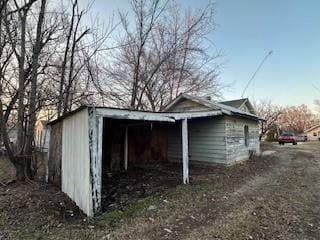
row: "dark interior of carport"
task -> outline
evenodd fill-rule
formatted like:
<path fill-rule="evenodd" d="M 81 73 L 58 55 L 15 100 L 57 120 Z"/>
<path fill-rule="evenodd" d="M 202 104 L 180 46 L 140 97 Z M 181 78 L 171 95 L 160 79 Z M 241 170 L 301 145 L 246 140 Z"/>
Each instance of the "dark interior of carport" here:
<path fill-rule="evenodd" d="M 168 162 L 168 134 L 171 130 L 180 126 L 180 122 L 172 123 L 164 122 L 166 123 L 147 121 L 104 118 L 103 123 L 102 160 L 102 211 L 110 211 L 116 209 L 121 209 L 140 199 L 153 195 L 161 194 L 168 189 L 176 186 L 181 183 L 182 175 L 182 163 L 172 163 Z"/>

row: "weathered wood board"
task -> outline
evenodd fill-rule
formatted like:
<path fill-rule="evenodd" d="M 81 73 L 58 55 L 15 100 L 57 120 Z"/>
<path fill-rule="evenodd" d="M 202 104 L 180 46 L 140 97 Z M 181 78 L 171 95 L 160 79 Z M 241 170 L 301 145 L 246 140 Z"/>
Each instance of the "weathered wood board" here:
<path fill-rule="evenodd" d="M 51 126 L 51 133 L 49 145 L 48 162 L 48 176 L 47 178 L 49 182 L 59 186 L 61 185 L 61 170 L 62 148 L 62 128 L 63 122 L 61 121 Z"/>

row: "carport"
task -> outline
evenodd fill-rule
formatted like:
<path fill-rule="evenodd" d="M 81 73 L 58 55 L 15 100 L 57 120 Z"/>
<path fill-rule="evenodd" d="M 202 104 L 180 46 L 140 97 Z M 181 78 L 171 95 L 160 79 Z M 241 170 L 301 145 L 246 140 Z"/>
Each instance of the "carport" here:
<path fill-rule="evenodd" d="M 188 119 L 222 115 L 220 111 L 193 112 L 187 113 L 161 113 L 137 111 L 100 107 L 84 106 L 65 116 L 50 123 L 54 132 L 50 141 L 49 162 L 49 180 L 54 176 L 61 174 L 61 188 L 88 216 L 93 216 L 101 212 L 102 176 L 106 172 L 110 172 L 120 170 L 127 170 L 130 164 L 142 164 L 148 161 L 152 163 L 166 160 L 166 135 L 172 125 L 179 126 L 181 136 L 182 152 L 182 180 L 184 184 L 189 183 L 188 131 Z"/>

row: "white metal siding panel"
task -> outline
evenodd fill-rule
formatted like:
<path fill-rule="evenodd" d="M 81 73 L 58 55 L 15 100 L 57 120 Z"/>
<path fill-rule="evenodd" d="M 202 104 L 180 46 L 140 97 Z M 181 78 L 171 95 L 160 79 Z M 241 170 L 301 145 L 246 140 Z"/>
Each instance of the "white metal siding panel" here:
<path fill-rule="evenodd" d="M 196 161 L 214 163 L 226 163 L 226 151 L 225 130 L 225 126 L 223 117 L 218 117 L 214 118 L 206 118 L 191 120 L 188 121 L 189 133 L 189 153 L 190 161 Z M 179 125 L 178 125 L 169 132 L 168 143 L 168 156 L 170 161 L 181 161 L 181 129 Z"/>
<path fill-rule="evenodd" d="M 89 146 L 88 112 L 89 110 L 85 109 L 63 120 L 62 141 L 62 191 L 66 193 L 87 215 L 92 216 L 92 197 L 90 179 L 90 169 Z"/>
<path fill-rule="evenodd" d="M 89 138 L 90 170 L 91 195 L 92 199 L 92 211 L 90 216 L 93 216 L 100 212 L 101 212 L 101 184 L 102 168 L 101 170 L 102 164 L 102 151 L 103 129 L 103 118 L 96 115 L 96 108 L 92 107 L 88 109 L 89 113 Z"/>
<path fill-rule="evenodd" d="M 320 136 L 320 127 L 316 127 L 318 128 L 314 128 L 313 130 L 309 131 L 306 133 L 304 134 L 307 136 L 308 140 L 312 141 L 319 140 Z M 317 136 L 314 136 L 315 135 Z"/>
<path fill-rule="evenodd" d="M 209 118 L 197 119 L 190 122 L 189 127 L 189 152 L 191 161 L 197 161 L 213 163 L 225 163 L 226 159 L 225 133 L 225 130 L 223 117 L 219 117 L 215 118 Z"/>
<path fill-rule="evenodd" d="M 227 154 L 228 164 L 234 163 L 238 161 L 248 160 L 249 156 L 249 151 L 253 151 L 260 155 L 259 127 L 258 121 L 234 116 L 226 117 L 226 132 Z M 249 137 L 248 146 L 245 146 L 245 141 L 244 126 L 247 125 L 249 129 Z"/>

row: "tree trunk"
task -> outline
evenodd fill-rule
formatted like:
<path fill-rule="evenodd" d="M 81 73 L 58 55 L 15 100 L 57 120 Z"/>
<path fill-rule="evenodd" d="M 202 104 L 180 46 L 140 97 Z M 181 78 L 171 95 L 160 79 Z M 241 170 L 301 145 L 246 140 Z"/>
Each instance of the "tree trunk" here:
<path fill-rule="evenodd" d="M 32 158 L 31 158 L 33 150 L 34 135 L 34 131 L 36 120 L 36 107 L 37 85 L 37 81 L 38 69 L 39 63 L 38 63 L 41 50 L 41 46 L 42 38 L 41 40 L 42 27 L 44 19 L 45 8 L 46 4 L 46 0 L 41 0 L 41 8 L 37 24 L 36 40 L 35 41 L 32 59 L 31 82 L 31 86 L 29 98 L 29 110 L 28 114 L 29 116 L 28 120 L 26 140 L 25 149 L 24 166 L 26 171 L 25 172 L 29 178 L 33 179 L 34 176 L 32 166 Z"/>
<path fill-rule="evenodd" d="M 17 181 L 25 181 L 26 177 L 26 173 L 25 168 L 24 159 L 17 157 L 16 157 L 13 163 L 15 167 L 16 171 L 16 177 Z"/>
<path fill-rule="evenodd" d="M 59 86 L 59 99 L 57 107 L 57 112 L 59 118 L 62 115 L 64 107 L 63 105 L 64 101 L 64 94 L 65 78 L 66 68 L 68 55 L 70 46 L 70 42 L 74 26 L 75 15 L 76 13 L 77 2 L 76 0 L 73 4 L 72 9 L 72 14 L 71 21 L 67 37 L 66 48 L 65 46 L 63 61 L 61 67 L 61 74 Z"/>
<path fill-rule="evenodd" d="M 20 19 L 21 21 L 21 38 L 20 55 L 18 59 L 19 65 L 19 77 L 18 98 L 18 112 L 17 133 L 17 151 L 19 155 L 23 152 L 24 144 L 24 113 L 25 109 L 24 102 L 25 86 L 24 88 L 25 78 L 25 71 L 24 67 L 25 63 L 26 47 L 25 49 L 26 29 L 26 21 L 27 13 L 25 9 L 21 15 Z"/>

